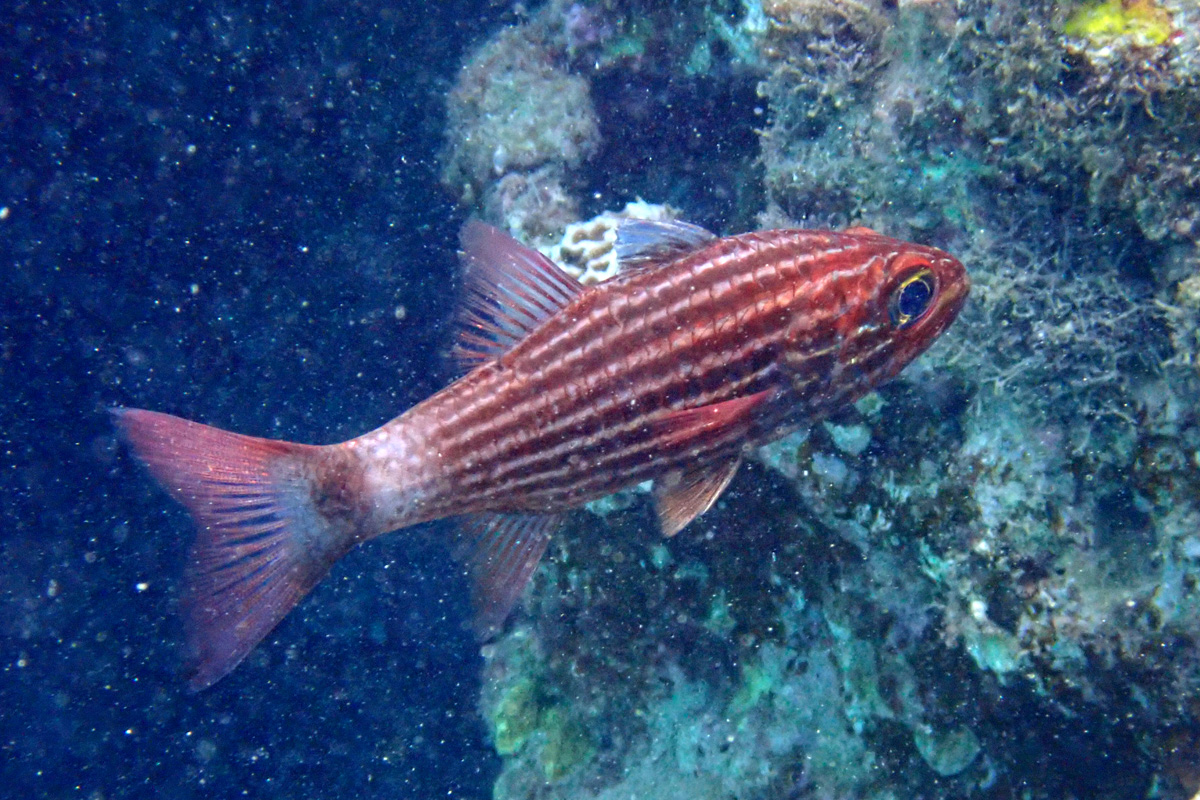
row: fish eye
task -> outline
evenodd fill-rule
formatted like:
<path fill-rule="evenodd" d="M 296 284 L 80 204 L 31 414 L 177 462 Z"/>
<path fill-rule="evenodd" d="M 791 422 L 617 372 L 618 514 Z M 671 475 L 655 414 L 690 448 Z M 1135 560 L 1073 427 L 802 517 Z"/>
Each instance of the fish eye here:
<path fill-rule="evenodd" d="M 892 323 L 897 329 L 906 327 L 919 319 L 930 307 L 936 288 L 934 273 L 926 266 L 906 276 L 893 291 L 889 300 L 889 315 Z"/>

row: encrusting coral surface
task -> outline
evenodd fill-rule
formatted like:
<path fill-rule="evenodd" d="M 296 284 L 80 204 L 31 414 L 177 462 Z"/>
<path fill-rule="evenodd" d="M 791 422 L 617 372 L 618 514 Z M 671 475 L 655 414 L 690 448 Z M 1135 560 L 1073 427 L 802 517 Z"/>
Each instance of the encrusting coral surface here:
<path fill-rule="evenodd" d="M 1191 797 L 1200 787 L 1200 393 L 1200 9 L 1182 0 L 1084 3 L 796 0 L 653 4 L 600 1 L 550 4 L 477 50 L 453 95 L 445 174 L 465 202 L 597 281 L 611 275 L 611 209 L 636 198 L 588 198 L 606 107 L 587 86 L 619 75 L 649 83 L 644 125 L 689 81 L 756 85 L 757 192 L 728 192 L 725 218 L 814 227 L 861 225 L 947 248 L 967 263 L 975 288 L 962 320 L 903 377 L 828 421 L 763 448 L 718 505 L 675 539 L 660 540 L 647 505 L 636 490 L 578 515 L 552 548 L 507 633 L 486 648 L 487 686 L 480 703 L 506 765 L 494 791 L 497 798 L 1060 797 Z M 671 198 L 673 215 L 692 215 L 665 180 L 649 201 Z M 708 166 L 716 177 L 737 158 L 724 152 Z"/>

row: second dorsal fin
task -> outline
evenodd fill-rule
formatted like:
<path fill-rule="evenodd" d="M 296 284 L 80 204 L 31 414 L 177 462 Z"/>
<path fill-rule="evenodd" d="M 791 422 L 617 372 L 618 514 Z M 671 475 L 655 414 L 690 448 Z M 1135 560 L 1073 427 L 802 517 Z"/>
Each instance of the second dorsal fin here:
<path fill-rule="evenodd" d="M 701 227 L 681 221 L 661 221 L 630 219 L 622 222 L 617 231 L 616 251 L 622 271 L 672 260 L 716 239 L 716 235 Z"/>
<path fill-rule="evenodd" d="M 525 246 L 501 231 L 477 220 L 471 220 L 465 224 L 460 234 L 464 275 L 464 293 L 461 303 L 459 340 L 454 355 L 465 370 L 498 357 L 573 299 L 583 289 L 582 285 L 539 252 Z"/>

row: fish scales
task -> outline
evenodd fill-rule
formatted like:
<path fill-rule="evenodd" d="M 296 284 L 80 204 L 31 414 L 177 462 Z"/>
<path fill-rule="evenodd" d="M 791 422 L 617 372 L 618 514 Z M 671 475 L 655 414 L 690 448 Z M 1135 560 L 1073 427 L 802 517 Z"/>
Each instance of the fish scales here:
<path fill-rule="evenodd" d="M 132 450 L 195 516 L 199 532 L 191 557 L 184 605 L 192 656 L 191 686 L 201 689 L 228 673 L 349 548 L 388 531 L 441 517 L 462 516 L 460 550 L 475 586 L 476 630 L 495 631 L 537 564 L 561 512 L 641 481 L 653 480 L 655 502 L 665 534 L 672 535 L 711 505 L 728 483 L 744 451 L 823 416 L 894 376 L 951 324 L 970 286 L 961 264 L 944 252 L 866 231 L 766 231 L 721 238 L 682 223 L 642 223 L 632 233 L 636 266 L 604 285 L 585 289 L 563 277 L 541 256 L 477 222 L 464 227 L 465 263 L 479 266 L 480 283 L 472 284 L 474 323 L 462 339 L 476 365 L 467 375 L 377 430 L 338 445 L 315 447 L 241 436 L 154 412 L 119 408 L 114 415 Z"/>
<path fill-rule="evenodd" d="M 429 408 L 429 429 L 447 469 L 440 479 L 455 488 L 460 503 L 464 489 L 487 485 L 483 503 L 505 497 L 505 510 L 545 509 L 574 505 L 645 479 L 683 459 L 705 458 L 744 444 L 740 435 L 704 448 L 663 448 L 658 438 L 643 433 L 674 408 L 707 405 L 774 386 L 775 357 L 792 325 L 797 302 L 810 304 L 807 328 L 832 330 L 832 322 L 843 310 L 846 285 L 875 263 L 855 255 L 861 249 L 836 236 L 786 233 L 772 239 L 755 234 L 729 238 L 668 268 L 645 271 L 581 298 L 544 326 L 459 393 L 440 398 L 451 409 Z M 788 368 L 798 376 L 764 412 L 763 435 L 792 415 L 805 413 L 797 405 L 829 370 L 831 343 L 816 339 L 823 347 L 792 352 Z M 840 257 L 838 265 L 819 276 L 811 276 L 814 264 Z M 669 306 L 674 321 L 646 311 L 651 304 Z M 466 459 L 462 454 L 488 452 L 487 461 Z M 626 318 L 612 312 L 613 307 L 635 312 Z"/>

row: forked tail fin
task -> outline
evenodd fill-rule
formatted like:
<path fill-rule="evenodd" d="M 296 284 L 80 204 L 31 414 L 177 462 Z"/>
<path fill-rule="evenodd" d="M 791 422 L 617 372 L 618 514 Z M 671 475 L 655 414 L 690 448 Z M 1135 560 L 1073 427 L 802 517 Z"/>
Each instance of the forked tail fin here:
<path fill-rule="evenodd" d="M 183 603 L 190 654 L 189 684 L 194 691 L 208 687 L 229 673 L 326 574 L 332 564 L 355 544 L 358 521 L 346 503 L 346 465 L 331 464 L 331 449 L 239 435 L 165 414 L 135 409 L 112 409 L 115 423 L 136 455 L 163 486 L 192 513 L 198 532 L 190 556 Z"/>

